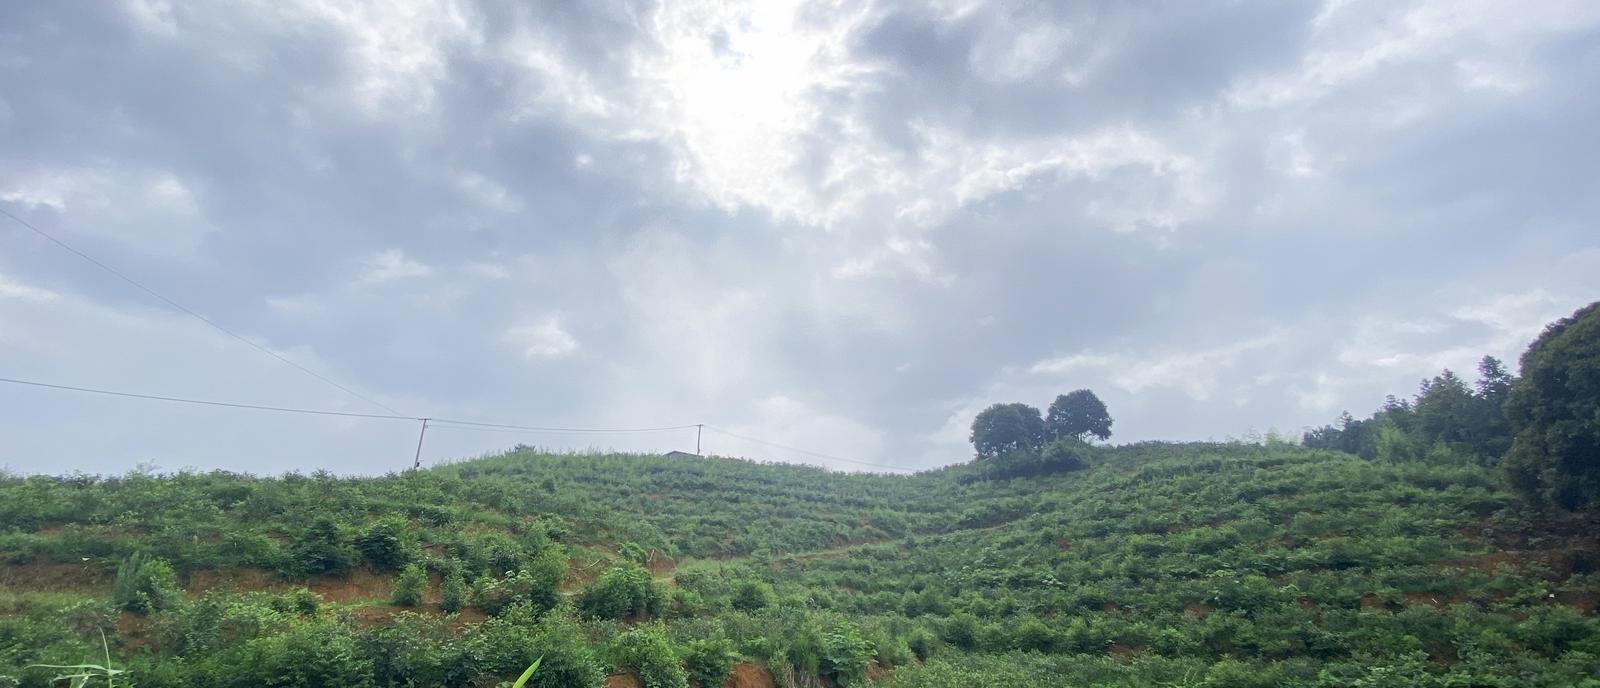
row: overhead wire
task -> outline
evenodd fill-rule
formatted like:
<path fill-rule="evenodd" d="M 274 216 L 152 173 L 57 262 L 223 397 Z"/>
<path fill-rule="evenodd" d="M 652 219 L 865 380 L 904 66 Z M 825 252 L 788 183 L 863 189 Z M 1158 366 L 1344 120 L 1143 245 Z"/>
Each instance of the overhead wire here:
<path fill-rule="evenodd" d="M 400 415 L 373 414 L 274 406 L 207 400 L 108 390 L 0 377 L 0 383 L 4 383 L 129 398 L 232 408 L 303 414 L 379 419 L 419 421 L 423 418 Z"/>
<path fill-rule="evenodd" d="M 290 359 L 231 330 L 167 297 L 120 271 L 80 250 L 7 210 L 0 207 L 0 213 L 66 250 L 159 300 L 167 305 L 308 375 L 392 414 L 401 415 L 399 411 L 299 364 Z"/>
<path fill-rule="evenodd" d="M 607 433 L 641 433 L 692 429 L 698 426 L 692 424 L 686 425 L 640 428 L 583 428 L 530 426 L 455 420 L 443 419 L 429 419 L 434 425 L 447 424 L 454 426 L 465 426 L 458 429 L 503 430 L 509 432 L 527 431 L 532 432 Z"/>
<path fill-rule="evenodd" d="M 684 425 L 643 428 L 581 428 L 533 426 L 423 417 L 406 415 L 389 406 L 310 369 L 225 327 L 71 245 L 0 206 L 0 213 L 49 241 L 167 305 L 271 357 L 356 398 L 389 412 L 387 415 L 240 403 L 118 391 L 0 377 L 2 383 L 137 399 L 275 412 L 374 419 L 421 421 L 440 427 L 468 430 L 506 432 L 615 433 L 639 433 L 684 430 L 700 427 L 736 439 L 817 458 L 892 470 L 915 470 L 909 467 L 861 461 L 765 441 L 708 425 Z"/>
<path fill-rule="evenodd" d="M 297 414 L 384 420 L 400 420 L 429 423 L 434 428 L 443 427 L 464 430 L 515 433 L 563 432 L 568 433 L 639 433 L 687 430 L 699 427 L 726 436 L 760 445 L 827 460 L 893 470 L 917 470 L 911 467 L 863 461 L 809 450 L 759 439 L 710 425 L 700 424 L 638 428 L 583 428 L 521 425 L 414 416 L 399 414 L 376 414 L 222 401 L 121 391 L 79 386 L 50 383 L 0 376 L 0 383 L 31 387 L 126 398 L 215 407 Z"/>

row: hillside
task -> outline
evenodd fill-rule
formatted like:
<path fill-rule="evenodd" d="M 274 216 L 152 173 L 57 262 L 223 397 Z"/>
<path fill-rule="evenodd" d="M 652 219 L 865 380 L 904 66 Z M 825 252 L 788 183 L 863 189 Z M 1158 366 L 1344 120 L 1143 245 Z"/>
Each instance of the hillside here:
<path fill-rule="evenodd" d="M 909 476 L 835 473 L 811 467 L 622 455 L 547 455 L 524 449 L 418 472 L 374 478 L 200 474 L 0 479 L 0 674 L 35 686 L 62 672 L 27 664 L 76 664 L 103 656 L 98 633 L 106 632 L 113 665 L 128 669 L 136 686 L 495 685 L 542 655 L 538 686 L 593 685 L 608 673 L 610 685 L 682 686 L 686 678 L 740 685 L 1046 686 L 1600 685 L 1599 558 L 1590 522 L 1529 512 L 1507 492 L 1495 471 L 1471 462 L 1393 463 L 1276 443 L 1140 444 L 1093 449 L 1083 470 L 1014 479 L 984 479 L 972 465 Z"/>

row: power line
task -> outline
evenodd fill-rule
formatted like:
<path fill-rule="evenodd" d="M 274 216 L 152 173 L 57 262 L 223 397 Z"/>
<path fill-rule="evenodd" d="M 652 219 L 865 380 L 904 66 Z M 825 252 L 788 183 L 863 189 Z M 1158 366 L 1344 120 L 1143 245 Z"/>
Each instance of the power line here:
<path fill-rule="evenodd" d="M 775 443 L 739 434 L 710 425 L 704 425 L 704 428 L 730 437 L 766 446 L 820 458 L 867 466 L 897 470 L 917 470 L 910 467 L 876 463 L 856 460 Z"/>
<path fill-rule="evenodd" d="M 447 428 L 477 431 L 515 433 L 544 432 L 591 433 L 639 433 L 672 431 L 702 428 L 730 437 L 765 446 L 828 460 L 894 470 L 917 470 L 911 467 L 862 461 L 780 444 L 736 433 L 710 425 L 698 424 L 641 428 L 583 428 L 532 426 L 410 416 L 398 414 L 374 414 L 230 402 L 130 392 L 48 383 L 14 378 L 0 377 L 0 383 L 125 398 L 260 411 L 354 418 L 423 422 L 425 428 Z M 416 462 L 420 463 L 420 448 L 421 438 L 419 434 L 419 448 Z"/>
<path fill-rule="evenodd" d="M 430 419 L 437 426 L 441 424 L 449 424 L 457 426 L 468 426 L 457 429 L 502 430 L 512 432 L 522 431 L 539 432 L 604 433 L 639 433 L 693 429 L 696 425 L 687 425 L 641 428 L 577 428 L 529 426 L 441 419 Z"/>
<path fill-rule="evenodd" d="M 54 384 L 0 377 L 0 383 L 4 383 L 112 396 L 201 405 L 276 412 L 377 419 L 418 421 L 422 418 L 399 415 L 372 414 L 273 406 L 206 400 L 127 392 Z"/>
<path fill-rule="evenodd" d="M 1 207 L 0 213 L 66 250 L 176 309 L 235 339 L 240 341 L 300 371 L 353 396 L 396 415 L 401 415 L 396 410 L 297 363 L 232 331 L 196 312 L 157 292 L 149 287 L 50 234 L 29 222 Z"/>
<path fill-rule="evenodd" d="M 0 377 L 1 383 L 129 398 L 241 409 L 319 415 L 391 420 L 427 421 L 431 427 L 457 427 L 466 430 L 520 432 L 627 433 L 650 432 L 689 429 L 697 426 L 692 425 L 646 428 L 561 428 L 488 423 L 453 419 L 428 418 L 403 415 L 372 414 L 230 402 L 119 391 L 40 382 L 13 378 Z"/>

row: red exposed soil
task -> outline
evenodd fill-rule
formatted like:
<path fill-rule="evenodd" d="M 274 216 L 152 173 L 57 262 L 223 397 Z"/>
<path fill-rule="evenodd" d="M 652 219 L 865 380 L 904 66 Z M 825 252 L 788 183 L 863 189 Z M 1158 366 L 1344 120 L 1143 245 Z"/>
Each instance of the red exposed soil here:
<path fill-rule="evenodd" d="M 18 591 L 45 592 L 95 592 L 108 591 L 111 585 L 112 575 L 107 572 L 100 560 L 92 558 L 74 563 L 65 563 L 38 561 L 22 564 L 0 566 L 0 587 Z"/>
<path fill-rule="evenodd" d="M 317 577 L 302 582 L 284 581 L 265 571 L 254 569 L 232 569 L 217 571 L 194 571 L 189 574 L 186 586 L 192 596 L 211 590 L 284 592 L 303 586 L 320 595 L 324 601 L 344 603 L 388 599 L 394 577 L 376 574 L 363 568 L 353 571 L 346 577 Z M 426 597 L 430 601 L 437 600 L 436 585 L 431 585 Z"/>
<path fill-rule="evenodd" d="M 775 688 L 774 680 L 768 671 L 760 665 L 747 662 L 743 662 L 735 665 L 729 676 L 725 681 L 722 688 Z"/>
<path fill-rule="evenodd" d="M 126 611 L 118 612 L 117 620 L 118 634 L 122 641 L 133 647 L 144 647 L 148 645 L 148 640 L 146 630 L 146 617 Z"/>
<path fill-rule="evenodd" d="M 1585 614 L 1594 614 L 1597 608 L 1600 608 L 1600 595 L 1573 593 L 1557 593 L 1555 600 L 1561 604 L 1577 608 Z"/>
<path fill-rule="evenodd" d="M 653 576 L 661 576 L 671 572 L 675 566 L 674 561 L 658 550 L 652 549 L 646 562 L 646 567 Z"/>
<path fill-rule="evenodd" d="M 642 684 L 638 678 L 630 673 L 624 673 L 622 674 L 613 674 L 606 677 L 604 683 L 607 688 L 642 688 Z"/>
<path fill-rule="evenodd" d="M 593 559 L 588 559 L 584 557 L 574 557 L 569 560 L 568 570 L 559 587 L 563 591 L 573 591 L 585 587 L 594 581 L 605 569 L 607 565 L 604 557 Z"/>

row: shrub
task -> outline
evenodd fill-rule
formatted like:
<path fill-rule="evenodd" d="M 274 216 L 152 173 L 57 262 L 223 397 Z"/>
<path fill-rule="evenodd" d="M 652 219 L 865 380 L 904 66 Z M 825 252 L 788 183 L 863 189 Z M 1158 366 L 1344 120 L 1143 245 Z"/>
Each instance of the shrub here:
<path fill-rule="evenodd" d="M 441 606 L 446 613 L 453 613 L 459 611 L 464 604 L 467 592 L 467 587 L 461 571 L 457 568 L 446 573 L 440 584 Z"/>
<path fill-rule="evenodd" d="M 557 549 L 552 548 L 530 562 L 528 568 L 507 573 L 503 578 L 497 579 L 487 576 L 479 578 L 473 590 L 474 603 L 488 615 L 497 615 L 514 603 L 527 601 L 537 613 L 542 613 L 555 607 L 559 599 L 559 584 L 565 573 L 567 564 L 564 555 Z"/>
<path fill-rule="evenodd" d="M 756 611 L 771 606 L 774 596 L 774 591 L 770 585 L 762 581 L 754 579 L 742 579 L 735 584 L 731 603 L 734 608 L 743 611 Z"/>
<path fill-rule="evenodd" d="M 621 544 L 618 548 L 618 556 L 619 560 L 643 564 L 647 563 L 649 556 L 648 551 L 639 544 L 630 541 Z"/>
<path fill-rule="evenodd" d="M 579 597 L 578 606 L 585 614 L 596 618 L 621 619 L 629 617 L 643 618 L 658 613 L 661 602 L 661 595 L 650 575 L 643 567 L 631 562 L 622 562 L 608 570 Z"/>
<path fill-rule="evenodd" d="M 908 641 L 908 646 L 910 650 L 918 660 L 925 661 L 931 657 L 938 642 L 937 637 L 925 628 L 917 628 L 911 635 Z"/>
<path fill-rule="evenodd" d="M 326 574 L 341 575 L 347 573 L 357 559 L 357 553 L 337 526 L 329 517 L 318 517 L 296 540 L 291 547 L 288 574 L 297 577 Z"/>
<path fill-rule="evenodd" d="M 871 655 L 871 644 L 849 623 L 841 621 L 821 636 L 821 672 L 832 677 L 839 686 L 849 686 L 865 679 L 865 671 Z"/>
<path fill-rule="evenodd" d="M 166 560 L 148 558 L 142 553 L 136 552 L 128 557 L 119 565 L 113 586 L 113 600 L 118 608 L 128 611 L 142 613 L 164 609 L 175 604 L 181 595 L 174 570 Z"/>
<path fill-rule="evenodd" d="M 659 624 L 635 628 L 619 635 L 612 641 L 609 651 L 613 663 L 617 666 L 636 670 L 644 688 L 687 688 L 688 682 L 686 674 L 666 636 L 665 629 Z"/>
<path fill-rule="evenodd" d="M 427 572 L 421 567 L 415 564 L 406 565 L 404 570 L 396 580 L 391 590 L 390 603 L 397 606 L 408 607 L 421 606 L 428 582 Z"/>
<path fill-rule="evenodd" d="M 692 640 L 685 645 L 683 656 L 689 680 L 701 688 L 717 688 L 721 686 L 738 658 L 731 641 L 719 634 L 712 637 Z"/>
<path fill-rule="evenodd" d="M 343 626 L 325 622 L 302 622 L 291 626 L 285 633 L 253 640 L 243 648 L 243 657 L 218 672 L 227 675 L 227 685 L 250 686 L 271 686 L 285 688 L 317 688 L 325 686 L 356 686 L 369 685 L 373 679 L 371 662 L 362 660 L 353 635 Z"/>
<path fill-rule="evenodd" d="M 978 624 L 976 619 L 968 614 L 957 614 L 948 619 L 941 630 L 941 637 L 943 641 L 960 649 L 970 651 L 977 647 Z"/>
<path fill-rule="evenodd" d="M 409 524 L 403 519 L 398 517 L 387 517 L 374 522 L 365 529 L 355 540 L 355 546 L 375 571 L 381 572 L 401 570 L 412 558 L 410 545 L 408 541 Z"/>

